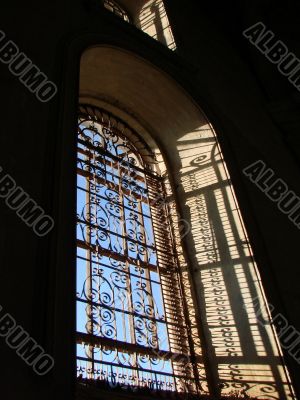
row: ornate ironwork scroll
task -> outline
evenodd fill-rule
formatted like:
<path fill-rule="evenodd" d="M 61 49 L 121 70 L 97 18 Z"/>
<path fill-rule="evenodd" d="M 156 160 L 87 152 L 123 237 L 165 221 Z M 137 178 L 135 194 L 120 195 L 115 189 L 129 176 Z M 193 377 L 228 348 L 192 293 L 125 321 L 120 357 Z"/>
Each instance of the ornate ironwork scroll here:
<path fill-rule="evenodd" d="M 183 305 L 183 299 L 178 267 L 165 199 L 165 190 L 163 180 L 155 171 L 155 159 L 148 147 L 129 126 L 110 114 L 95 107 L 82 105 L 79 112 L 77 166 L 77 360 L 78 380 L 82 383 L 92 384 L 96 382 L 114 387 L 131 388 L 194 394 L 198 393 L 198 384 L 193 372 L 187 317 Z"/>

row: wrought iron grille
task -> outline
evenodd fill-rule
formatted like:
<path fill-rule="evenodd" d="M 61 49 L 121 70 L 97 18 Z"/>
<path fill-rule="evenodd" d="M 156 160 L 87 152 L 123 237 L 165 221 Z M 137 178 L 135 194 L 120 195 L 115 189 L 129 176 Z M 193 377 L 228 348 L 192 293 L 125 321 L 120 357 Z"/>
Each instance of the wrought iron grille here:
<path fill-rule="evenodd" d="M 147 146 L 130 127 L 107 112 L 91 106 L 82 105 L 79 112 L 77 166 L 77 369 L 79 382 L 91 385 L 130 388 L 141 390 L 169 391 L 175 393 L 197 393 L 197 385 L 193 372 L 188 331 L 176 255 L 170 227 L 168 210 L 163 179 L 155 171 L 155 158 Z"/>
<path fill-rule="evenodd" d="M 127 22 L 130 22 L 130 19 L 128 13 L 118 4 L 114 1 L 112 0 L 104 0 L 104 7 Z"/>

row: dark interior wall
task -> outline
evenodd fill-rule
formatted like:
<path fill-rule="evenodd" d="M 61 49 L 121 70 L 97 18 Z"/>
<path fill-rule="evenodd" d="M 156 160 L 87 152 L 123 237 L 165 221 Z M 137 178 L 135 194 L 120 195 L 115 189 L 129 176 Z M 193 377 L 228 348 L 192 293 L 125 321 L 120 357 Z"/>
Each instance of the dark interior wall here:
<path fill-rule="evenodd" d="M 170 53 L 160 44 L 101 9 L 96 2 L 86 0 L 41 2 L 33 1 L 23 2 L 12 0 L 2 6 L 0 29 L 58 86 L 58 93 L 50 102 L 42 103 L 9 72 L 7 65 L 0 63 L 2 102 L 1 106 L 0 165 L 55 221 L 55 228 L 46 237 L 37 237 L 4 202 L 0 201 L 1 223 L 1 306 L 55 358 L 55 368 L 44 377 L 38 376 L 1 339 L 1 386 L 4 393 L 14 399 L 22 399 L 27 393 L 33 399 L 69 396 L 72 390 L 73 360 L 74 352 L 72 342 L 74 327 L 73 299 L 74 287 L 74 222 L 73 208 L 75 197 L 75 130 L 79 59 L 82 51 L 91 44 L 105 43 L 126 48 L 147 59 L 177 79 L 206 112 L 217 131 L 236 190 L 269 301 L 287 318 L 290 324 L 300 331 L 299 316 L 299 292 L 298 267 L 300 259 L 297 247 L 299 231 L 277 208 L 271 201 L 243 176 L 241 169 L 260 158 L 299 195 L 300 189 L 298 180 L 299 156 L 299 93 L 241 34 L 242 30 L 261 19 L 296 54 L 300 54 L 298 15 L 298 2 L 255 1 L 205 2 L 197 0 L 180 1 L 176 0 L 165 1 L 178 46 L 178 55 Z M 286 355 L 296 384 L 299 373 L 298 364 Z"/>

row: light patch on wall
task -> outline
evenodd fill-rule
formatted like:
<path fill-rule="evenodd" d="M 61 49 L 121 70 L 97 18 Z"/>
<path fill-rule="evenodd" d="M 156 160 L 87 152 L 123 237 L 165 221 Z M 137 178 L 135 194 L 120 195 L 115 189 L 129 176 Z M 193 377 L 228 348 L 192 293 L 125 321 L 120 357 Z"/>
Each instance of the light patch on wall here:
<path fill-rule="evenodd" d="M 194 251 L 194 260 L 195 278 L 199 300 L 201 317 L 206 338 L 207 352 L 211 365 L 215 366 L 215 381 L 221 383 L 222 393 L 227 394 L 233 391 L 266 399 L 287 399 L 292 398 L 288 388 L 288 379 L 284 372 L 279 349 L 270 322 L 258 271 L 255 263 L 228 172 L 213 130 L 207 125 L 184 134 L 177 142 L 177 149 L 180 155 L 181 167 L 177 177 L 183 188 L 181 196 L 184 200 L 191 224 L 191 230 L 187 242 L 190 252 Z M 264 310 L 265 325 L 260 324 L 255 316 L 254 299 L 258 299 Z"/>

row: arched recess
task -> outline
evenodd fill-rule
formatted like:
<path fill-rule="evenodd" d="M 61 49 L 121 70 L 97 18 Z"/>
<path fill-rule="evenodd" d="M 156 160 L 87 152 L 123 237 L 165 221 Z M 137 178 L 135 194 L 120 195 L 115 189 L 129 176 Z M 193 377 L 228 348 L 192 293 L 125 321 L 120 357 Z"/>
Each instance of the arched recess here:
<path fill-rule="evenodd" d="M 174 196 L 170 194 L 169 201 L 175 223 L 182 227 L 181 235 L 176 237 L 183 278 L 192 283 L 192 295 L 197 304 L 193 317 L 194 329 L 194 339 L 198 346 L 197 361 L 202 367 L 201 376 L 203 392 L 220 392 L 224 394 L 234 391 L 253 396 L 261 396 L 265 399 L 292 399 L 290 383 L 282 359 L 280 348 L 271 324 L 262 286 L 243 224 L 230 180 L 214 131 L 204 114 L 180 86 L 163 72 L 136 55 L 114 47 L 96 46 L 86 50 L 82 55 L 80 70 L 80 103 L 89 104 L 103 108 L 125 121 L 138 132 L 157 155 L 163 173 L 169 177 Z"/>

